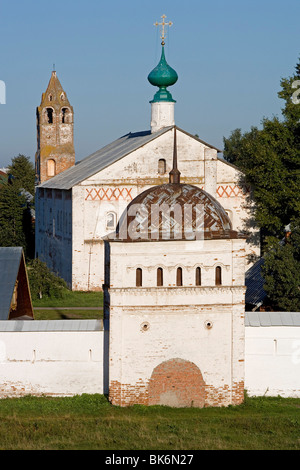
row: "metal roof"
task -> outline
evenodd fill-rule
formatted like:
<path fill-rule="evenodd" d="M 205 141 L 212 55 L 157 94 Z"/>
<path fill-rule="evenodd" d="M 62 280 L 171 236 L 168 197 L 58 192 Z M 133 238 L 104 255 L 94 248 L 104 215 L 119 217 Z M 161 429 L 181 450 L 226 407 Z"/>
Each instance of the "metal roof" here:
<path fill-rule="evenodd" d="M 250 269 L 248 269 L 245 274 L 245 281 L 246 289 L 245 300 L 246 304 L 257 305 L 261 305 L 264 299 L 267 295 L 263 288 L 264 282 L 265 282 L 262 276 L 261 271 L 262 266 L 264 262 L 264 258 L 260 258 Z"/>
<path fill-rule="evenodd" d="M 28 332 L 71 331 L 99 331 L 103 330 L 103 321 L 99 319 L 97 320 L 35 320 L 31 321 L 25 320 L 12 320 L 0 321 L 0 332 Z"/>
<path fill-rule="evenodd" d="M 156 138 L 172 129 L 175 126 L 168 126 L 152 134 L 150 130 L 139 132 L 126 134 L 118 139 L 75 164 L 75 165 L 40 185 L 39 188 L 47 188 L 68 190 L 107 167 Z M 196 140 L 211 148 L 215 148 L 219 153 L 221 151 L 215 147 L 184 131 L 176 126 L 178 130 L 190 136 Z"/>
<path fill-rule="evenodd" d="M 9 316 L 12 297 L 19 270 L 22 254 L 23 252 L 21 247 L 0 247 L 0 320 L 7 320 Z"/>
<path fill-rule="evenodd" d="M 132 241 L 130 234 L 130 226 L 139 224 L 138 240 L 143 241 L 168 239 L 172 230 L 177 239 L 191 239 L 191 235 L 203 238 L 237 238 L 238 234 L 232 230 L 231 223 L 224 209 L 212 196 L 194 185 L 175 183 L 170 183 L 149 188 L 137 196 L 127 207 L 123 213 L 117 227 L 115 241 L 122 240 Z M 177 209 L 184 208 L 185 204 L 189 204 L 191 209 L 189 214 L 185 213 L 183 218 L 183 211 L 177 211 Z M 133 207 L 138 206 L 138 213 Z M 157 212 L 152 208 L 157 207 Z"/>
<path fill-rule="evenodd" d="M 72 331 L 103 331 L 103 321 L 99 319 L 97 320 L 35 320 L 31 321 L 25 320 L 5 320 L 0 321 L 0 332 L 43 332 L 59 331 L 63 332 Z M 285 327 L 300 327 L 300 312 L 245 312 L 245 327 L 270 327 L 274 326 Z"/>
<path fill-rule="evenodd" d="M 69 190 L 74 186 L 100 171 L 159 136 L 171 129 L 173 127 L 169 127 L 152 134 L 150 131 L 131 133 L 127 134 L 75 164 L 76 165 L 66 170 L 39 186 L 42 188 L 49 188 Z"/>
<path fill-rule="evenodd" d="M 262 327 L 279 326 L 300 327 L 300 312 L 245 312 L 245 327 Z"/>

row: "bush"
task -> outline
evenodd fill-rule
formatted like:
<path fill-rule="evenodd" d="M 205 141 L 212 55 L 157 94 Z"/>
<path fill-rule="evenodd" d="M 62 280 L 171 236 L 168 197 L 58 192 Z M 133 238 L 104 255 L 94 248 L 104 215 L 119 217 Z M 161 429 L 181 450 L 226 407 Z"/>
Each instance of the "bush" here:
<path fill-rule="evenodd" d="M 29 282 L 31 293 L 32 300 L 40 299 L 43 297 L 49 297 L 62 298 L 64 293 L 67 286 L 64 280 L 60 278 L 50 271 L 46 264 L 38 259 L 33 259 L 35 260 L 29 262 L 27 266 Z"/>

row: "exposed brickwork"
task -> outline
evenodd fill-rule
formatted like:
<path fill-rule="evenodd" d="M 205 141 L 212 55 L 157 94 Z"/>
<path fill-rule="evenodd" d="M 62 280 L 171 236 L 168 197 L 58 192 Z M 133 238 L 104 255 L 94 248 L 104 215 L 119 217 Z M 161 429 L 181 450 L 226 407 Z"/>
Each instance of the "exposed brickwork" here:
<path fill-rule="evenodd" d="M 45 93 L 43 93 L 41 103 L 37 110 L 37 150 L 35 159 L 36 163 L 36 180 L 38 184 L 45 182 L 54 176 L 69 168 L 75 164 L 75 153 L 73 141 L 74 140 L 73 129 L 73 109 L 69 102 L 65 92 L 62 87 L 56 75 L 56 72 L 52 72 L 52 75 Z"/>
<path fill-rule="evenodd" d="M 122 384 L 116 381 L 111 381 L 109 388 L 109 399 L 112 404 L 118 406 L 130 406 L 136 404 L 144 405 L 148 405 L 148 385 L 140 381 L 134 385 L 126 384 Z"/>
<path fill-rule="evenodd" d="M 198 367 L 191 362 L 180 359 L 173 359 L 162 363 L 155 368 L 152 374 L 149 384 L 149 405 L 159 404 L 180 407 L 203 407 L 205 403 L 205 384 L 200 371 Z"/>

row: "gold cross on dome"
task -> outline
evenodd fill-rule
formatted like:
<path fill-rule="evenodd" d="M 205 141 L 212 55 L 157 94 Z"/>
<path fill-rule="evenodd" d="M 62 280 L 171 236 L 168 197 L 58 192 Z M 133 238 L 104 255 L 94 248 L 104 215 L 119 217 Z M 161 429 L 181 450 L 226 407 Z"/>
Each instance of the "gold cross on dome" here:
<path fill-rule="evenodd" d="M 167 23 L 165 21 L 166 15 L 162 15 L 161 18 L 162 18 L 162 22 L 160 23 L 156 21 L 156 23 L 154 23 L 154 26 L 161 26 L 161 37 L 162 43 L 160 44 L 164 45 L 165 43 L 166 34 L 165 33 L 165 27 L 167 26 L 171 27 L 173 23 L 171 21 Z"/>

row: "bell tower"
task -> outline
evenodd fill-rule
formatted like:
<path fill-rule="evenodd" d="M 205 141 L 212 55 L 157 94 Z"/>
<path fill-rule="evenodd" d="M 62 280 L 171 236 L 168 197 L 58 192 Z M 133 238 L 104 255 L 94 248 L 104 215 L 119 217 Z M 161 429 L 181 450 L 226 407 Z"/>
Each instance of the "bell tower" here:
<path fill-rule="evenodd" d="M 74 134 L 73 130 L 74 116 L 73 108 L 70 104 L 66 94 L 62 87 L 55 71 L 53 71 L 47 88 L 46 92 L 42 94 L 41 105 L 36 109 L 37 125 L 37 150 L 35 158 L 36 184 L 40 184 L 69 168 L 75 165 Z"/>

